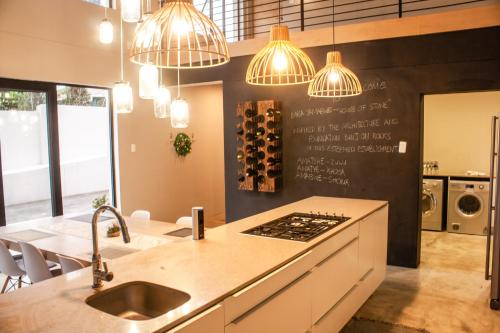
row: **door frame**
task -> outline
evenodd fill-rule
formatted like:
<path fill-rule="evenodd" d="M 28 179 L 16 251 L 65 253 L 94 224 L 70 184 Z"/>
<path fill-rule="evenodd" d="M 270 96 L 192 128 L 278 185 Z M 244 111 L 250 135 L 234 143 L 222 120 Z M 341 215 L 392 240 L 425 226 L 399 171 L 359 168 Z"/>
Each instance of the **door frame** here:
<path fill-rule="evenodd" d="M 60 162 L 59 139 L 58 109 L 57 100 L 57 86 L 61 85 L 75 87 L 103 89 L 108 91 L 109 117 L 110 160 L 111 166 L 111 179 L 110 183 L 111 189 L 112 204 L 116 207 L 116 191 L 114 141 L 114 125 L 111 89 L 104 87 L 59 83 L 23 80 L 4 78 L 0 77 L 0 88 L 32 92 L 41 92 L 46 94 L 48 152 L 50 187 L 52 212 L 52 216 L 58 216 L 63 215 L 63 203 Z M 3 186 L 3 176 L 0 171 L 0 226 L 6 226 L 5 204 Z M 0 152 L 0 170 L 1 172 L 1 150 Z"/>

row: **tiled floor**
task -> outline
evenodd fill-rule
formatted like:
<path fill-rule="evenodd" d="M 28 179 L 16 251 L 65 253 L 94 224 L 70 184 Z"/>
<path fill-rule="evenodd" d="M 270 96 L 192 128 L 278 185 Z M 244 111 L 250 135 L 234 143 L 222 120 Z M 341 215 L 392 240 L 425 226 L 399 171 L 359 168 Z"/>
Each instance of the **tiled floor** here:
<path fill-rule="evenodd" d="M 486 238 L 482 236 L 451 234 L 444 232 L 422 232 L 422 245 L 421 264 L 418 269 L 410 269 L 398 267 L 389 267 L 387 277 L 382 285 L 357 313 L 356 317 L 397 324 L 419 329 L 424 329 L 432 333 L 500 333 L 500 312 L 489 310 L 489 288 L 490 282 L 484 280 L 485 249 Z"/>
<path fill-rule="evenodd" d="M 22 204 L 6 206 L 6 216 L 7 224 L 9 224 L 31 220 L 39 218 L 50 217 L 51 215 L 51 202 L 50 199 Z M 97 192 L 93 193 L 90 193 L 72 196 L 67 196 L 63 197 L 64 214 L 72 214 L 81 212 L 85 212 L 91 209 L 92 200 L 97 197 L 109 193 L 107 192 Z"/>

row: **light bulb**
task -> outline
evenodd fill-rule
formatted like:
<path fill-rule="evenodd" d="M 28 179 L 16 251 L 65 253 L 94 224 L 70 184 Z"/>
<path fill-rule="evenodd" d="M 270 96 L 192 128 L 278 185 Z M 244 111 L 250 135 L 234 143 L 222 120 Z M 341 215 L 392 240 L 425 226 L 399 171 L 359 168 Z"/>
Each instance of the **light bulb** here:
<path fill-rule="evenodd" d="M 113 26 L 111 22 L 107 19 L 106 18 L 101 21 L 99 28 L 99 38 L 101 43 L 104 44 L 108 44 L 112 43 L 113 39 Z"/>
<path fill-rule="evenodd" d="M 154 98 L 154 113 L 156 118 L 160 118 L 160 119 L 169 117 L 169 113 L 171 101 L 171 95 L 169 90 L 164 86 L 160 86 L 157 90 L 157 91 Z"/>
<path fill-rule="evenodd" d="M 114 84 L 113 90 L 113 107 L 115 113 L 131 113 L 133 110 L 133 98 L 132 89 L 129 82 L 121 81 Z"/>
<path fill-rule="evenodd" d="M 121 0 L 121 14 L 123 21 L 130 23 L 135 23 L 139 21 L 141 16 L 141 1 L 139 0 Z"/>
<path fill-rule="evenodd" d="M 285 55 L 282 51 L 277 51 L 274 56 L 273 59 L 273 67 L 278 71 L 282 71 L 286 69 L 288 65 L 288 63 L 287 59 Z"/>
<path fill-rule="evenodd" d="M 328 77 L 329 77 L 330 82 L 335 83 L 339 82 L 340 76 L 337 70 L 331 70 Z"/>
<path fill-rule="evenodd" d="M 170 112 L 171 124 L 172 128 L 184 128 L 188 127 L 189 121 L 189 108 L 188 104 L 185 100 L 181 99 L 176 99 L 171 103 Z"/>
<path fill-rule="evenodd" d="M 144 99 L 153 99 L 158 88 L 158 77 L 159 75 L 157 67 L 151 64 L 146 64 L 141 67 L 139 73 L 139 96 Z"/>
<path fill-rule="evenodd" d="M 172 30 L 178 35 L 183 35 L 187 34 L 190 29 L 189 25 L 184 19 L 180 18 L 175 18 L 172 23 Z"/>

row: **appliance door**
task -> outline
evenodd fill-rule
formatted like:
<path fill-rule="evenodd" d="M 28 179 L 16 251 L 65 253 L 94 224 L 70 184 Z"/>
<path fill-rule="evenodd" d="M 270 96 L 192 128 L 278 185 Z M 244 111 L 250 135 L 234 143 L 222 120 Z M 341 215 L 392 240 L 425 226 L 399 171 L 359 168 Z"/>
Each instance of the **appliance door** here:
<path fill-rule="evenodd" d="M 433 192 L 429 189 L 424 187 L 423 191 L 422 192 L 422 216 L 425 217 L 429 216 L 433 214 L 437 208 L 437 199 Z"/>
<path fill-rule="evenodd" d="M 500 185 L 498 156 L 499 150 L 499 136 L 498 116 L 494 116 L 492 120 L 491 143 L 490 170 L 490 199 L 489 218 L 487 228 L 487 241 L 486 270 L 485 275 L 486 279 L 491 279 L 490 309 L 500 310 L 500 210 L 495 208 L 500 206 L 500 198 L 498 194 L 498 189 Z"/>

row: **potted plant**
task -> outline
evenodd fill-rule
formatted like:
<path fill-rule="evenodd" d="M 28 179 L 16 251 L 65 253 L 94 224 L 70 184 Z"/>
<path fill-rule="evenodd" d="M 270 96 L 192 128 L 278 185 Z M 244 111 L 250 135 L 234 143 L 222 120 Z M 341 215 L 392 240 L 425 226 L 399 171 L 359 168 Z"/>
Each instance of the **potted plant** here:
<path fill-rule="evenodd" d="M 107 194 L 103 194 L 105 195 L 99 196 L 93 199 L 92 204 L 92 208 L 95 210 L 104 205 L 108 204 L 108 201 Z"/>
<path fill-rule="evenodd" d="M 120 229 L 118 224 L 117 223 L 113 223 L 109 225 L 107 229 L 107 237 L 118 237 L 120 234 Z"/>

